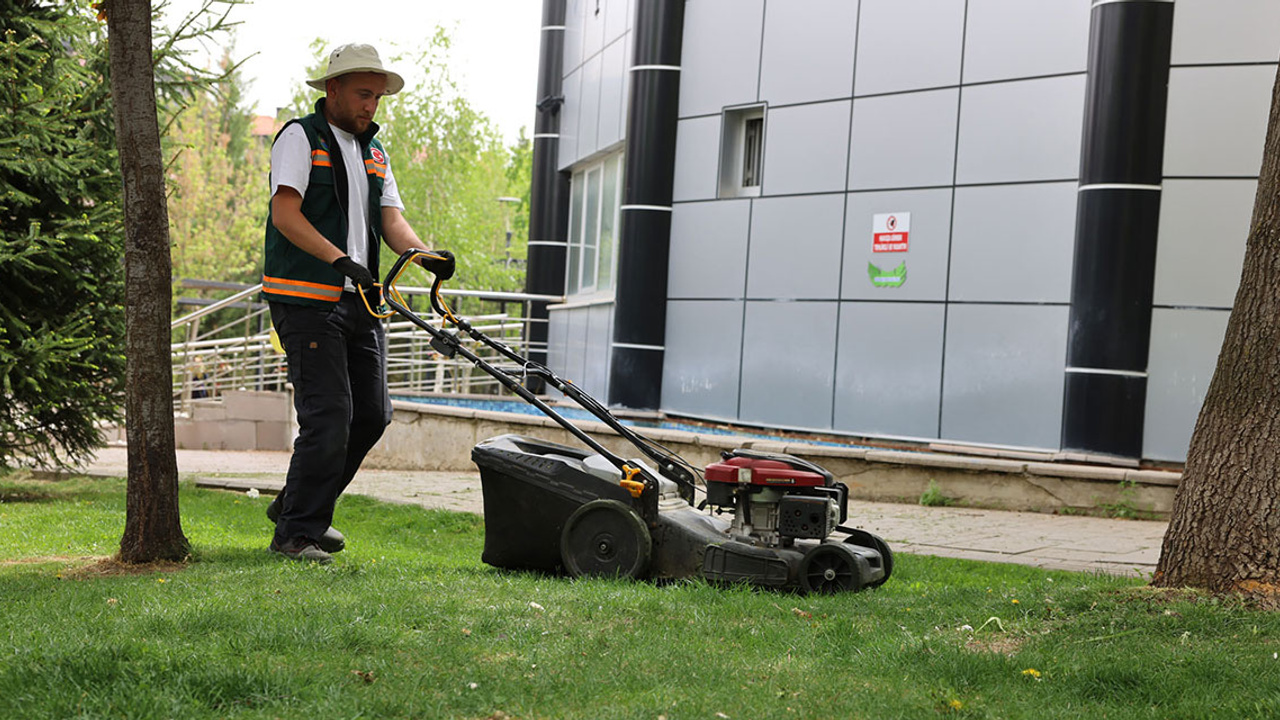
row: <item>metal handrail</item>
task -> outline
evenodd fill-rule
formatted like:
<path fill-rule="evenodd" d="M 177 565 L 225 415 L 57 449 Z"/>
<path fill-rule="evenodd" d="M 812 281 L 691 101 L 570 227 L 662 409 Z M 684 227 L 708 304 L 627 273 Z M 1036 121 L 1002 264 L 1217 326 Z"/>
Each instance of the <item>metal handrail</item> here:
<path fill-rule="evenodd" d="M 540 302 L 559 303 L 565 300 L 565 296 L 545 295 L 499 291 L 484 291 L 441 288 L 440 295 L 448 297 L 473 297 L 487 300 L 511 302 Z M 406 286 L 396 286 L 402 295 L 430 295 L 430 287 Z"/>
<path fill-rule="evenodd" d="M 262 284 L 258 284 L 236 293 L 231 296 L 186 315 L 171 322 L 171 330 L 184 325 L 188 325 L 199 319 L 238 302 L 262 290 Z"/>
<path fill-rule="evenodd" d="M 483 291 L 441 288 L 441 295 L 448 297 L 470 297 L 501 302 L 538 302 L 559 303 L 565 300 L 564 296 L 547 295 L 498 291 Z M 232 305 L 262 290 L 263 285 L 260 283 L 244 289 L 228 297 L 172 321 L 171 330 L 182 326 Z M 430 295 L 430 288 L 414 286 L 398 286 L 399 291 L 405 295 Z"/>
<path fill-rule="evenodd" d="M 271 389 L 284 387 L 283 359 L 272 346 L 265 304 L 249 300 L 263 288 L 261 284 L 237 287 L 239 291 L 171 321 L 171 329 L 180 334 L 185 327 L 185 340 L 172 343 L 175 400 L 184 411 L 192 400 L 204 394 L 215 395 L 227 388 Z M 498 392 L 501 386 L 489 376 L 477 373 L 470 363 L 441 356 L 430 345 L 430 336 L 412 323 L 393 318 L 386 321 L 389 386 L 409 392 Z M 532 303 L 559 303 L 565 299 L 560 296 L 498 291 L 444 289 L 442 295 L 494 303 L 496 312 L 478 312 L 468 317 L 487 333 L 502 338 L 504 343 L 526 353 L 547 349 L 544 343 L 529 343 L 529 329 L 534 323 L 549 324 L 546 318 L 529 318 Z M 236 310 L 231 321 L 219 315 L 221 326 L 201 327 L 201 320 L 228 309 Z M 397 287 L 402 296 L 429 295 L 429 287 Z M 441 320 L 429 311 L 422 314 L 435 325 Z M 522 306 L 516 315 L 505 311 L 512 303 Z M 201 289 L 231 289 L 223 287 L 201 286 Z"/>

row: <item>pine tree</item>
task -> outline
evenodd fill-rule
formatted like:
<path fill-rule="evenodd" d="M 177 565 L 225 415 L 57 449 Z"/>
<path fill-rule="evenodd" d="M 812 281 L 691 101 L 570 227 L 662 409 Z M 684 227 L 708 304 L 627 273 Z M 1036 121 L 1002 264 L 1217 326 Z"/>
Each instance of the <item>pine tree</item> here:
<path fill-rule="evenodd" d="M 124 364 L 123 274 L 120 259 L 123 247 L 118 169 L 101 26 L 78 4 L 52 4 L 31 0 L 0 0 L 0 115 L 5 118 L 5 135 L 0 138 L 0 388 L 0 468 L 23 462 L 58 464 L 82 462 L 100 442 L 98 423 L 117 420 L 122 403 Z"/>

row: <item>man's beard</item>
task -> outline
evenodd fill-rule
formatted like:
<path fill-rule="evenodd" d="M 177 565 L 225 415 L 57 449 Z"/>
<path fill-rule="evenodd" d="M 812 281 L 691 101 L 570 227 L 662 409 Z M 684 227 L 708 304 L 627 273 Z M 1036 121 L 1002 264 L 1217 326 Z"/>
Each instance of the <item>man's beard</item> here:
<path fill-rule="evenodd" d="M 341 129 L 353 135 L 358 135 L 368 128 L 368 123 L 372 121 L 359 118 L 356 114 L 346 114 L 339 112 L 334 112 L 332 119 L 332 124 Z"/>

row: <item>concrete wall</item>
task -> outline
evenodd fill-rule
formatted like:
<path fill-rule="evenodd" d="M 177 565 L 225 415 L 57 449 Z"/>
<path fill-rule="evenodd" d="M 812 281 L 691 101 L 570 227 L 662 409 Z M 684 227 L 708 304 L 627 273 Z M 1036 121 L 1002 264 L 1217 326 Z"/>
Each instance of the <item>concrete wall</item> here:
<path fill-rule="evenodd" d="M 671 449 L 699 469 L 719 460 L 721 450 L 743 447 L 794 454 L 825 467 L 850 488 L 851 498 L 915 503 L 932 481 L 937 483 L 944 495 L 958 504 L 1028 511 L 1098 511 L 1123 508 L 1167 516 L 1180 475 L 1170 472 L 1051 463 L 1052 455 L 1007 454 L 987 457 L 855 447 L 839 447 L 657 429 L 644 430 L 645 435 Z M 396 402 L 394 422 L 364 462 L 367 468 L 468 472 L 476 469 L 470 458 L 471 447 L 485 438 L 510 433 L 581 447 L 578 441 L 546 417 Z M 638 452 L 600 423 L 586 422 L 577 424 L 612 451 L 626 458 L 638 457 Z"/>
<path fill-rule="evenodd" d="M 175 441 L 178 449 L 239 450 L 291 450 L 296 432 L 292 415 L 292 399 L 290 394 L 282 392 L 226 391 L 220 398 L 193 401 L 190 417 L 175 419 Z"/>

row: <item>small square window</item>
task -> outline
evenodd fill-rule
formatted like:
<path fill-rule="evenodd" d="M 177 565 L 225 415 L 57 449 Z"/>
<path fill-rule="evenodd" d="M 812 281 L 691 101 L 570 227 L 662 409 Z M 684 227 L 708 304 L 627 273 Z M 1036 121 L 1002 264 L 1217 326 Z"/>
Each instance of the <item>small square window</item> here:
<path fill-rule="evenodd" d="M 719 197 L 756 197 L 760 195 L 763 173 L 763 150 L 765 131 L 765 105 L 756 105 L 736 108 L 725 108 L 722 117 L 722 141 L 720 157 Z"/>

